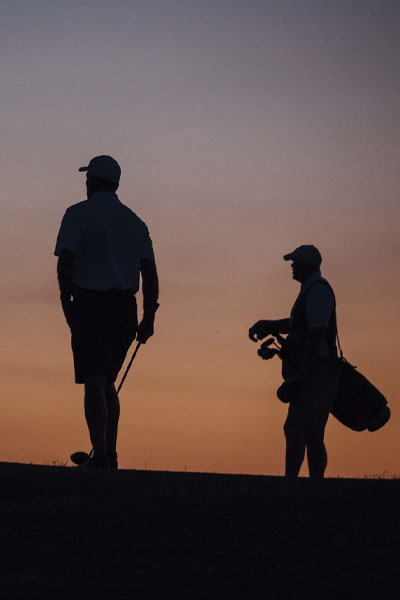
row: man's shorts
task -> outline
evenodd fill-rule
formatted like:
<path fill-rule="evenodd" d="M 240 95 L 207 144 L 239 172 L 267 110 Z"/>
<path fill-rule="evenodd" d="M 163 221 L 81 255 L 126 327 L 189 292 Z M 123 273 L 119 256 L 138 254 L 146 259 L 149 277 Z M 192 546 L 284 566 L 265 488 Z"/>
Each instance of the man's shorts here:
<path fill-rule="evenodd" d="M 286 434 L 294 430 L 298 431 L 301 430 L 310 439 L 317 441 L 322 441 L 324 437 L 325 428 L 337 391 L 339 379 L 339 371 L 337 365 L 327 361 L 321 362 L 316 365 L 303 384 L 300 390 L 293 398 L 290 403 L 287 417 L 284 428 Z"/>
<path fill-rule="evenodd" d="M 71 314 L 71 342 L 74 360 L 75 378 L 75 383 L 84 383 L 86 376 L 104 375 L 109 379 L 115 381 L 137 332 L 137 307 L 134 292 L 117 290 L 101 291 L 79 289 L 74 296 Z"/>

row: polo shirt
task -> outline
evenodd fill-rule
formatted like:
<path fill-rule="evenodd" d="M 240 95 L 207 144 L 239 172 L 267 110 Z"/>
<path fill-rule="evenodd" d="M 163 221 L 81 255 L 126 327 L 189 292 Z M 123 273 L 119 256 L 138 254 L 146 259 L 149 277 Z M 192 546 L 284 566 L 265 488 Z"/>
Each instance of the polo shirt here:
<path fill-rule="evenodd" d="M 155 260 L 152 243 L 147 226 L 130 208 L 121 203 L 117 195 L 112 192 L 101 191 L 94 194 L 88 199 L 73 205 L 66 210 L 57 238 L 54 254 L 58 257 L 64 249 L 75 253 L 73 283 L 80 288 L 103 291 L 113 289 L 138 291 L 140 276 L 140 259 Z"/>
<path fill-rule="evenodd" d="M 328 327 L 331 315 L 335 307 L 335 300 L 331 289 L 325 285 L 318 285 L 318 281 L 325 281 L 320 272 L 317 272 L 312 275 L 302 284 L 300 294 L 301 296 L 308 291 L 313 286 L 306 300 L 306 317 L 309 328 L 323 326 Z"/>
<path fill-rule="evenodd" d="M 331 316 L 335 308 L 335 299 L 333 293 L 330 288 L 325 285 L 318 285 L 318 281 L 324 281 L 320 271 L 317 271 L 302 283 L 298 299 L 308 291 L 312 287 L 306 299 L 306 303 L 305 307 L 307 324 L 309 328 L 320 327 L 328 327 Z M 323 340 L 319 349 L 319 354 L 321 358 L 327 358 L 329 354 L 328 346 L 326 340 Z M 291 312 L 291 320 L 296 304 L 295 303 Z"/>

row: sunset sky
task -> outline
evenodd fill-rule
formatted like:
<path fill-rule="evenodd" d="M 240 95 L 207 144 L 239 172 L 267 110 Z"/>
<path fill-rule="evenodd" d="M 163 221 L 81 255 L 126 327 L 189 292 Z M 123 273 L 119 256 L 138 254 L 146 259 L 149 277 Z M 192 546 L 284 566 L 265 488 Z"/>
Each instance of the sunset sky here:
<path fill-rule="evenodd" d="M 2 194 L 1 227 L 1 405 L 0 460 L 47 463 L 67 461 L 71 451 L 90 448 L 83 413 L 83 388 L 74 383 L 69 334 L 59 304 L 54 244 L 65 208 L 85 198 L 85 177 L 77 170 L 97 154 L 112 154 L 123 168 L 119 197 L 147 223 L 154 243 L 160 279 L 160 304 L 154 337 L 140 351 L 121 393 L 120 460 L 121 467 L 282 475 L 284 468 L 283 424 L 287 409 L 274 395 L 281 381 L 279 359 L 263 363 L 246 333 L 259 318 L 286 318 L 299 288 L 282 256 L 304 242 L 317 245 L 323 256 L 322 272 L 334 287 L 337 297 L 339 330 L 344 354 L 388 397 L 393 419 L 377 433 L 355 433 L 330 418 L 327 428 L 328 476 L 400 475 L 399 361 L 400 239 L 400 72 L 400 3 L 396 0 L 79 0 L 4 0 L 0 3 L 1 97 L 0 105 Z"/>

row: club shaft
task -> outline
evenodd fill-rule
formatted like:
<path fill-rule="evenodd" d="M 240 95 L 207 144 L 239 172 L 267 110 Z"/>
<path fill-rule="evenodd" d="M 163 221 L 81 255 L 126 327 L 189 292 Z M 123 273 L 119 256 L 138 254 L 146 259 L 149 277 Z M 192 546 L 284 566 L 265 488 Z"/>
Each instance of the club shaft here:
<path fill-rule="evenodd" d="M 121 389 L 124 382 L 130 369 L 133 362 L 140 346 L 142 342 L 138 342 L 135 349 L 133 354 L 130 360 L 122 379 L 119 385 L 117 391 L 117 395 Z"/>

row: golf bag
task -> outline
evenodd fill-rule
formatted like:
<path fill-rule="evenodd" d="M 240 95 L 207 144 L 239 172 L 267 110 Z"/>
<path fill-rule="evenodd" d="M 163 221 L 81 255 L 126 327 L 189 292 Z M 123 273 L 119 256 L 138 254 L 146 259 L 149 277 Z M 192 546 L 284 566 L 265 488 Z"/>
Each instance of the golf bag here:
<path fill-rule="evenodd" d="M 340 353 L 340 357 L 336 357 L 340 372 L 340 376 L 338 388 L 334 403 L 330 412 L 340 422 L 347 427 L 355 431 L 376 431 L 385 425 L 390 418 L 391 412 L 385 397 L 372 383 L 344 358 L 340 345 L 339 337 L 337 337 Z M 287 360 L 287 350 L 282 352 L 286 340 L 280 336 L 274 336 L 263 343 L 258 352 L 259 356 L 266 361 L 276 355 Z M 289 401 L 281 393 L 277 396 L 284 402 Z M 284 379 L 291 374 L 284 373 Z M 272 344 L 275 348 L 271 348 Z"/>
<path fill-rule="evenodd" d="M 391 412 L 386 399 L 380 391 L 363 375 L 342 356 L 336 360 L 338 360 L 340 371 L 340 376 L 338 389 L 331 412 L 336 419 L 349 428 L 356 431 L 376 431 L 385 425 L 390 418 Z"/>

